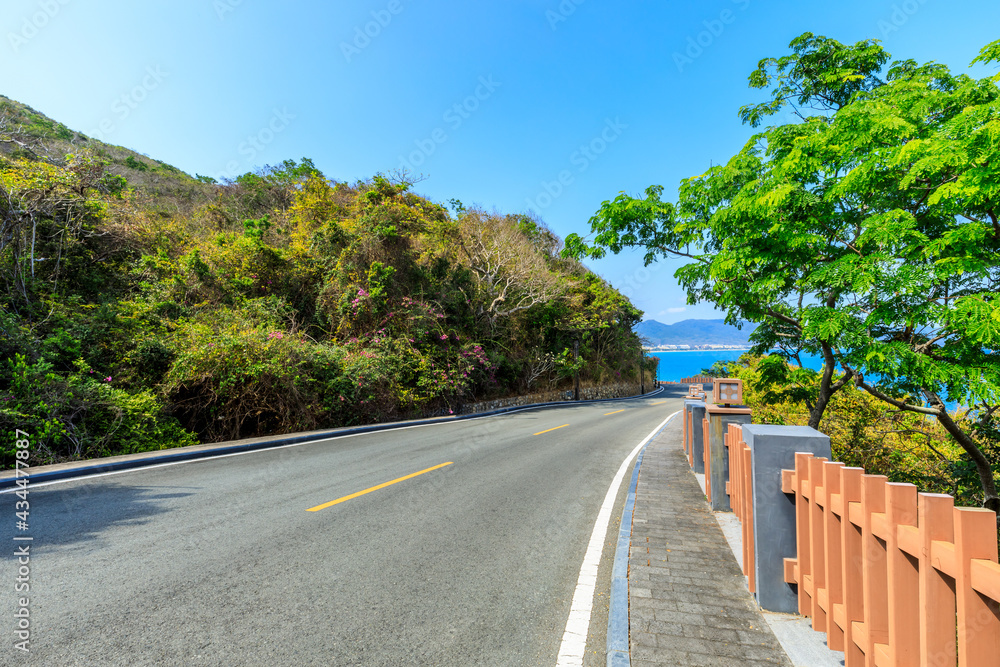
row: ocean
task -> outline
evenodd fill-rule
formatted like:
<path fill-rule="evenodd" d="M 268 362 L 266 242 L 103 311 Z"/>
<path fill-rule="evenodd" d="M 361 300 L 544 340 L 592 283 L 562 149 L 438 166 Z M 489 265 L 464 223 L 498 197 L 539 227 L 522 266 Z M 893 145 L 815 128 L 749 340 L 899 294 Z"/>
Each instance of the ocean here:
<path fill-rule="evenodd" d="M 694 351 L 667 351 L 647 352 L 648 356 L 658 357 L 660 361 L 658 371 L 658 380 L 668 382 L 675 382 L 687 377 L 696 376 L 702 374 L 702 370 L 710 367 L 717 361 L 735 361 L 748 350 L 696 350 Z"/>
<path fill-rule="evenodd" d="M 660 358 L 660 362 L 658 370 L 658 380 L 666 382 L 676 382 L 686 377 L 696 376 L 702 374 L 702 370 L 710 368 L 716 361 L 735 361 L 748 350 L 698 350 L 696 351 L 681 351 L 647 352 L 647 356 L 654 356 Z M 823 362 L 820 356 L 802 355 L 802 361 L 807 367 L 818 371 L 822 370 Z M 958 408 L 958 401 L 948 400 L 945 405 L 950 412 Z"/>

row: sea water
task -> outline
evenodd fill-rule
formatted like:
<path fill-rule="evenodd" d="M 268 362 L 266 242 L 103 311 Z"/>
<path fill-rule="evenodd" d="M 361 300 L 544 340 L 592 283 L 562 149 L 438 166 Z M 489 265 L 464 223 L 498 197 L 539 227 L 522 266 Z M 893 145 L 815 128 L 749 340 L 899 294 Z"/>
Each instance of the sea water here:
<path fill-rule="evenodd" d="M 735 361 L 749 350 L 733 350 L 664 351 L 647 352 L 647 356 L 651 356 L 660 358 L 658 370 L 658 380 L 666 382 L 676 382 L 688 377 L 701 375 L 704 370 L 709 369 L 716 361 Z M 817 369 L 822 367 L 818 357 L 814 366 L 809 362 L 813 360 L 803 359 L 803 362 Z"/>
<path fill-rule="evenodd" d="M 647 356 L 654 356 L 660 359 L 657 375 L 659 381 L 670 382 L 677 382 L 684 378 L 701 375 L 703 371 L 709 369 L 716 361 L 735 361 L 749 350 L 695 350 L 693 351 L 667 351 L 647 352 Z M 822 371 L 824 361 L 817 355 L 801 355 L 801 360 L 806 367 L 818 371 Z M 945 405 L 949 411 L 955 411 L 958 407 L 958 402 L 954 400 L 948 400 Z"/>

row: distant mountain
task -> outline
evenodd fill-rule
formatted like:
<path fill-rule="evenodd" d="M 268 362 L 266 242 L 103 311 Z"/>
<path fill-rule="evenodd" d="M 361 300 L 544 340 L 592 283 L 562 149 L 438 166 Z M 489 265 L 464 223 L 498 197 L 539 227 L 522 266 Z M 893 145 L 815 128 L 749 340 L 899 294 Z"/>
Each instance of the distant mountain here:
<path fill-rule="evenodd" d="M 746 322 L 741 329 L 725 324 L 723 319 L 707 320 L 689 319 L 670 325 L 653 320 L 644 321 L 634 327 L 635 332 L 649 341 L 648 345 L 688 345 L 692 347 L 707 345 L 747 345 L 751 334 L 757 326 Z"/>

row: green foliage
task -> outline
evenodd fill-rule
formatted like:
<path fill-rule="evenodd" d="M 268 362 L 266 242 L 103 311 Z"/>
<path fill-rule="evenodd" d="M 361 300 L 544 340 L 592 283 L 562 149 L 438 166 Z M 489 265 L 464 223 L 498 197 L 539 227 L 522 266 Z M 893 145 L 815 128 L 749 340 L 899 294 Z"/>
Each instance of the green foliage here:
<path fill-rule="evenodd" d="M 768 116 L 774 115 L 791 103 L 799 110 L 806 108 L 825 113 L 835 111 L 849 104 L 855 95 L 882 85 L 881 70 L 890 57 L 875 40 L 865 40 L 848 47 L 832 39 L 806 32 L 791 42 L 792 54 L 779 58 L 766 58 L 760 61 L 757 68 L 749 77 L 750 88 L 771 89 L 772 99 L 767 103 L 745 106 L 740 109 L 740 116 L 744 122 L 756 127 Z"/>
<path fill-rule="evenodd" d="M 134 156 L 130 155 L 124 160 L 124 165 L 129 168 L 138 171 L 145 171 L 149 170 L 149 166 L 145 162 L 137 160 Z"/>
<path fill-rule="evenodd" d="M 676 206 L 660 201 L 660 187 L 650 187 L 644 200 L 623 195 L 603 205 L 591 222 L 594 248 L 578 237 L 567 238 L 567 251 L 578 256 L 637 246 L 645 248 L 647 263 L 661 256 L 691 259 L 675 273 L 693 303 L 707 300 L 726 312 L 728 321 L 750 320 L 761 324 L 752 337 L 757 353 L 777 347 L 787 360 L 801 353 L 821 354 L 826 363 L 814 396 L 804 370 L 794 380 L 811 412 L 809 422 L 817 427 L 830 400 L 852 380 L 874 396 L 899 409 L 934 415 L 977 465 L 988 505 L 1000 509 L 987 458 L 965 427 L 946 412 L 948 397 L 987 412 L 1000 404 L 1000 363 L 997 295 L 1000 291 L 1000 89 L 994 79 L 976 80 L 934 63 L 895 61 L 873 40 L 848 46 L 807 32 L 792 42 L 790 56 L 763 60 L 750 78 L 751 87 L 772 89 L 771 102 L 741 108 L 742 120 L 754 126 L 792 104 L 799 121 L 760 130 L 729 162 L 682 182 Z M 983 49 L 979 62 L 996 60 L 996 43 Z"/>
<path fill-rule="evenodd" d="M 246 236 L 254 240 L 255 243 L 262 244 L 265 233 L 270 230 L 271 226 L 269 216 L 265 215 L 259 220 L 248 220 L 244 221 L 244 228 Z"/>
<path fill-rule="evenodd" d="M 957 505 L 973 506 L 982 504 L 984 500 L 978 472 L 970 457 L 936 421 L 914 413 L 896 410 L 862 390 L 849 386 L 833 397 L 820 425 L 821 431 L 830 436 L 834 459 L 848 466 L 862 467 L 870 474 L 886 475 L 893 482 L 915 484 L 923 492 L 953 494 Z M 761 357 L 746 355 L 737 362 L 727 362 L 725 376 L 744 380 L 744 402 L 753 410 L 755 423 L 805 425 L 810 410 L 801 396 L 818 393 L 818 375 L 811 371 L 811 378 L 776 355 Z M 995 418 L 991 415 L 967 416 L 969 426 L 978 418 L 980 423 L 977 440 L 993 461 L 1000 461 Z M 1000 475 L 1000 466 L 996 466 L 993 474 Z"/>
<path fill-rule="evenodd" d="M 977 57 L 972 62 L 972 64 L 981 63 L 985 64 L 1000 63 L 1000 39 L 985 46 Z M 1000 81 L 1000 73 L 993 77 L 993 81 Z"/>
<path fill-rule="evenodd" d="M 150 391 L 131 392 L 114 386 L 112 376 L 102 377 L 81 360 L 70 373 L 58 373 L 46 358 L 31 364 L 22 354 L 7 360 L 3 373 L 9 386 L 0 393 L 0 457 L 4 466 L 12 466 L 14 459 L 14 433 L 16 428 L 29 433 L 33 444 L 30 465 L 42 465 L 60 461 L 148 451 L 197 443 L 197 439 L 180 427 L 176 420 L 164 414 L 161 401 Z"/>
<path fill-rule="evenodd" d="M 90 139 L 84 151 L 60 161 L 41 160 L 64 140 L 40 134 L 24 138 L 42 152 L 0 160 L 0 284 L 0 353 L 12 362 L 0 368 L 0 430 L 25 429 L 41 444 L 38 463 L 180 445 L 455 412 L 467 403 L 521 392 L 570 386 L 574 373 L 589 384 L 635 378 L 640 344 L 630 328 L 642 317 L 629 301 L 577 262 L 558 257 L 561 242 L 538 218 L 467 210 L 457 202 L 457 220 L 441 206 L 411 192 L 411 182 L 382 175 L 352 184 L 331 182 L 308 159 L 286 161 L 220 184 L 205 176 L 193 178 L 164 163 Z M 22 128 L 34 112 L 0 97 L 0 119 Z M 556 365 L 558 354 L 578 344 L 580 358 Z M 502 256 L 499 271 L 491 273 L 488 263 Z M 477 219 L 488 233 L 477 236 Z"/>

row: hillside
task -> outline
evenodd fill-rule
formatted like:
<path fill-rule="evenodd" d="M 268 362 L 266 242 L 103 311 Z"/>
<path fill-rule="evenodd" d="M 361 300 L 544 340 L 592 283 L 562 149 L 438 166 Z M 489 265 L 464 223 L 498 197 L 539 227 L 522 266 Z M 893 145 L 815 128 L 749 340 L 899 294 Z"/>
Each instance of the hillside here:
<path fill-rule="evenodd" d="M 410 180 L 379 175 L 351 183 L 328 180 L 309 159 L 283 162 L 219 185 L 124 148 L 97 142 L 15 101 L 0 97 L 0 357 L 0 445 L 4 464 L 12 464 L 15 429 L 32 434 L 32 464 L 434 414 L 449 414 L 474 401 L 571 386 L 576 372 L 584 385 L 638 381 L 638 339 L 631 328 L 642 316 L 628 300 L 576 261 L 560 257 L 561 241 L 537 218 L 454 206 L 452 211 L 413 192 Z"/>
<path fill-rule="evenodd" d="M 739 346 L 748 345 L 750 335 L 757 326 L 746 322 L 741 329 L 727 324 L 721 319 L 706 320 L 690 319 L 670 325 L 661 323 L 655 320 L 647 320 L 636 325 L 633 330 L 646 340 L 650 346 L 673 345 L 687 345 L 693 348 L 708 345 L 718 345 Z"/>
<path fill-rule="evenodd" d="M 190 176 L 173 166 L 126 148 L 105 143 L 73 130 L 24 104 L 0 95 L 0 156 L 11 160 L 22 159 L 65 165 L 67 155 L 85 155 L 101 161 L 104 175 L 125 177 L 130 187 L 147 197 L 148 206 L 166 213 L 173 209 L 188 212 L 212 199 L 216 191 L 210 179 Z"/>

